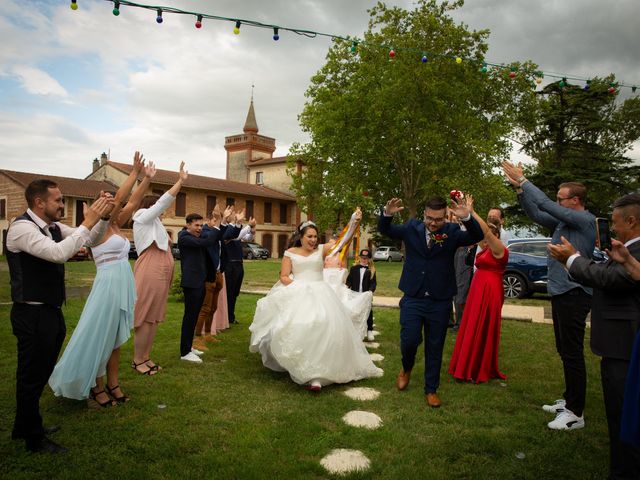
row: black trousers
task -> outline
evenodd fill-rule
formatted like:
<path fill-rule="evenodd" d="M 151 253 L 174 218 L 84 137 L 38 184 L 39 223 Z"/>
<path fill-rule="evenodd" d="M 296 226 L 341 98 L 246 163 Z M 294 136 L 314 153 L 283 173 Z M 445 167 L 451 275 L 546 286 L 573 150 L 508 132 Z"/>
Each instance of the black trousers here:
<path fill-rule="evenodd" d="M 198 288 L 191 288 L 183 287 L 184 297 L 184 313 L 182 322 L 180 346 L 180 355 L 185 356 L 191 351 L 194 333 L 198 318 L 205 296 L 205 284 Z"/>
<path fill-rule="evenodd" d="M 591 308 L 591 297 L 579 287 L 560 295 L 552 295 L 552 313 L 556 346 L 558 352 L 561 358 L 563 366 L 565 383 L 565 391 L 563 395 L 566 402 L 566 408 L 578 416 L 582 415 L 585 407 L 586 385 L 586 370 L 584 356 L 584 339 L 586 323 L 586 318 Z"/>
<path fill-rule="evenodd" d="M 241 287 L 243 281 L 244 273 L 243 265 L 242 261 L 229 261 L 225 267 L 225 272 L 224 270 L 227 292 L 228 315 L 230 323 L 235 323 L 235 308 L 237 297 L 239 296 Z"/>
<path fill-rule="evenodd" d="M 367 321 L 367 329 L 368 331 L 372 331 L 373 329 L 373 307 L 370 311 Z"/>
<path fill-rule="evenodd" d="M 620 441 L 620 429 L 625 386 L 629 361 L 604 357 L 601 360 L 601 379 L 608 426 L 610 445 L 610 472 L 609 479 L 640 479 L 640 448 Z"/>
<path fill-rule="evenodd" d="M 21 303 L 14 303 L 11 312 L 11 320 L 13 332 L 17 339 L 17 350 L 18 358 L 16 376 L 16 415 L 12 435 L 13 439 L 24 438 L 28 445 L 38 443 L 44 435 L 42 420 L 39 410 L 39 401 L 44 388 L 54 368 L 66 334 L 66 328 L 63 315 L 60 308 L 47 305 L 32 305 Z"/>

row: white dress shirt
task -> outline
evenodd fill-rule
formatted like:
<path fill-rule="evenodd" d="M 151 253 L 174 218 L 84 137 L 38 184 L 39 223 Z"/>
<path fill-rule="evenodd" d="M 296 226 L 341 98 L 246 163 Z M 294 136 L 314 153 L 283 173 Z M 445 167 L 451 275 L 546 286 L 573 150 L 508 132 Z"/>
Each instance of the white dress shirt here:
<path fill-rule="evenodd" d="M 24 220 L 17 220 L 12 223 L 7 233 L 7 249 L 15 253 L 24 252 L 39 258 L 55 263 L 64 263 L 76 253 L 81 247 L 95 238 L 101 237 L 106 230 L 109 222 L 100 220 L 90 232 L 85 226 L 74 228 L 58 222 L 51 223 L 59 227 L 63 240 L 59 242 L 54 241 L 49 230 L 49 225 L 28 208 L 27 213 L 34 221 Z M 48 234 L 43 236 L 39 228 L 43 229 Z"/>
<path fill-rule="evenodd" d="M 134 241 L 137 252 L 142 253 L 154 242 L 160 250 L 167 251 L 169 247 L 169 237 L 165 227 L 159 218 L 162 213 L 174 202 L 175 198 L 166 191 L 157 201 L 154 205 L 145 209 L 140 209 L 136 211 L 132 218 L 133 222 L 133 231 Z"/>
<path fill-rule="evenodd" d="M 567 260 L 566 265 L 566 270 L 570 269 L 572 264 L 576 257 L 580 256 L 580 252 L 576 252 L 576 253 L 570 256 Z M 640 237 L 636 237 L 624 243 L 624 246 L 628 248 L 631 245 L 636 242 L 640 241 Z"/>

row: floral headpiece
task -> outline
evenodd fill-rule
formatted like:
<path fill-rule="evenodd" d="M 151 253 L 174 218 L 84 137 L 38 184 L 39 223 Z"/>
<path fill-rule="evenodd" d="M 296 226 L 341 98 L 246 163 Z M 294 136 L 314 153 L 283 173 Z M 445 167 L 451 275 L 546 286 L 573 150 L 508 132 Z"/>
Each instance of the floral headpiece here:
<path fill-rule="evenodd" d="M 315 227 L 317 228 L 316 224 L 312 221 L 304 221 L 300 226 L 298 230 L 302 233 L 305 228 L 311 226 Z"/>

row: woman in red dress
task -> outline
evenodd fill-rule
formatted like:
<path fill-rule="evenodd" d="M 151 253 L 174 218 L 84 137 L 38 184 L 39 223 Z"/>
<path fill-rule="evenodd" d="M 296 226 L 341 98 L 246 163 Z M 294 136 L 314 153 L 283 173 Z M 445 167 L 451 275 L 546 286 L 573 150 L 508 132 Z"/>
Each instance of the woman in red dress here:
<path fill-rule="evenodd" d="M 493 378 L 505 379 L 507 377 L 498 369 L 498 356 L 500 336 L 501 311 L 504 298 L 502 277 L 508 258 L 508 251 L 500 240 L 500 226 L 492 223 L 488 224 L 472 210 L 473 217 L 480 223 L 485 235 L 479 246 L 483 250 L 476 258 L 476 271 L 473 277 L 448 372 L 456 379 L 464 381 L 485 382 Z M 466 203 L 472 208 L 473 198 L 468 194 Z"/>

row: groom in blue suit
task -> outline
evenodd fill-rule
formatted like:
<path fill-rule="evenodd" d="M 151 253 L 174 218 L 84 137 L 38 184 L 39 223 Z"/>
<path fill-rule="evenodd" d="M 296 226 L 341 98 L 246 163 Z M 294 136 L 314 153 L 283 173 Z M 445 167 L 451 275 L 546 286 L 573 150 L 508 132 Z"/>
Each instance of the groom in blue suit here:
<path fill-rule="evenodd" d="M 456 283 L 454 267 L 454 256 L 458 247 L 475 244 L 483 238 L 481 227 L 472 216 L 465 199 L 456 199 L 451 206 L 452 211 L 461 219 L 466 231 L 457 224 L 446 222 L 447 205 L 444 199 L 435 197 L 427 202 L 423 222 L 413 218 L 401 225 L 392 225 L 392 219 L 394 214 L 404 209 L 401 199 L 394 198 L 388 201 L 379 220 L 378 229 L 380 233 L 394 239 L 400 239 L 404 242 L 406 258 L 399 285 L 404 294 L 400 302 L 400 337 L 402 360 L 402 369 L 397 378 L 397 388 L 404 391 L 408 386 L 417 350 L 422 341 L 422 329 L 425 337 L 425 398 L 428 406 L 436 408 L 442 404 L 437 394 L 439 384 L 443 348 L 452 307 L 452 298 L 456 292 Z"/>

